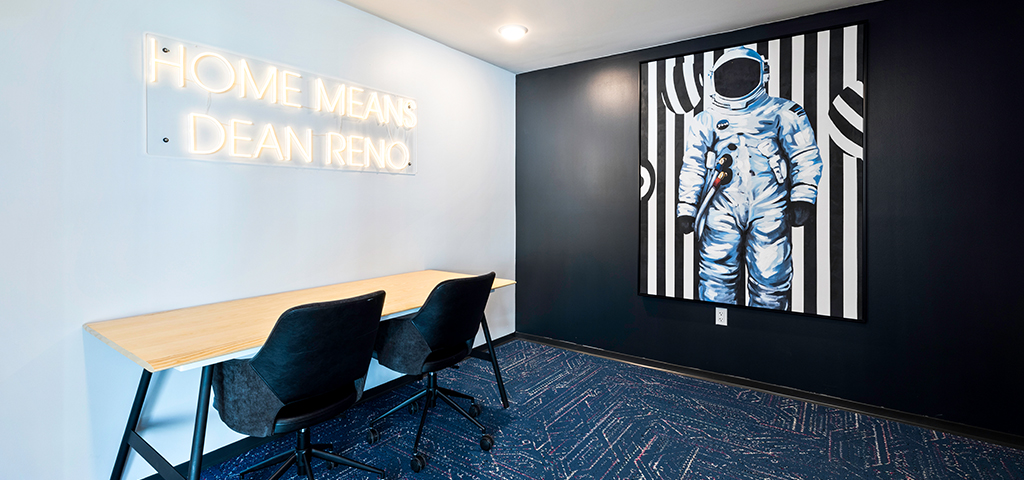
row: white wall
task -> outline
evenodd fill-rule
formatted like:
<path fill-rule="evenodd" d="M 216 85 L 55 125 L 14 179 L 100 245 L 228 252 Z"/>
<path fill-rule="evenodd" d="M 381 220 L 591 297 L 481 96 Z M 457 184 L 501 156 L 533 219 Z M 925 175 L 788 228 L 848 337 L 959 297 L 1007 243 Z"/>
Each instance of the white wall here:
<path fill-rule="evenodd" d="M 0 460 L 4 478 L 107 478 L 142 369 L 83 331 L 83 323 L 427 268 L 477 273 L 495 270 L 500 277 L 514 278 L 514 75 L 332 0 L 49 1 L 4 2 L 0 15 L 0 323 L 5 341 L 0 351 Z M 408 176 L 253 166 L 151 157 L 144 153 L 143 35 L 147 32 L 183 39 L 409 96 L 418 100 L 417 175 Z M 143 435 L 174 463 L 187 461 L 199 372 L 156 373 L 143 420 Z M 496 337 L 514 331 L 513 286 L 493 293 L 487 312 Z M 206 444 L 208 452 L 241 438 L 221 424 L 213 410 Z M 153 471 L 134 455 L 126 478 L 146 477 Z"/>

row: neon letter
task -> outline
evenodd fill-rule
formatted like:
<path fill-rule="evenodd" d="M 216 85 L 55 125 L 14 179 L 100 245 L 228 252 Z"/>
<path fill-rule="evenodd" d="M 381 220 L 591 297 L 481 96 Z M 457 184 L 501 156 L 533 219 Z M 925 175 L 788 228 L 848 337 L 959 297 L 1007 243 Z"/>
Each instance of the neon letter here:
<path fill-rule="evenodd" d="M 369 165 L 368 163 L 368 159 L 365 159 L 367 163 L 359 164 L 353 163 L 353 153 L 362 153 L 362 150 L 356 150 L 355 146 L 360 144 L 364 137 L 358 136 L 348 136 L 348 146 L 349 148 L 347 154 L 348 161 L 348 165 L 355 166 L 360 166 L 364 167 Z"/>
<path fill-rule="evenodd" d="M 404 121 L 404 126 L 408 128 L 412 128 L 416 126 L 417 120 L 415 113 L 416 108 L 416 102 L 413 100 L 405 100 L 406 119 Z"/>
<path fill-rule="evenodd" d="M 368 137 L 364 139 L 364 166 L 368 166 L 370 163 L 370 158 L 372 157 L 378 168 L 385 168 L 385 162 L 383 157 L 385 153 L 385 141 L 381 138 L 379 145 L 379 149 L 375 147 L 373 141 Z"/>
<path fill-rule="evenodd" d="M 298 153 L 308 162 L 312 162 L 312 129 L 307 129 L 305 137 L 305 149 L 303 145 L 292 128 L 289 125 L 286 129 L 285 160 L 290 161 L 292 157 L 292 148 L 291 148 L 293 140 L 298 146 Z"/>
<path fill-rule="evenodd" d="M 278 141 L 276 133 L 272 125 L 268 123 L 265 126 L 263 130 L 253 157 L 259 158 L 264 148 L 273 149 L 277 152 L 279 160 L 285 160 L 282 154 L 279 142 Z"/>
<path fill-rule="evenodd" d="M 377 116 L 379 123 L 384 123 L 384 115 L 381 109 L 381 107 L 377 92 L 371 92 L 367 106 L 367 107 L 362 116 L 364 120 L 368 117 L 371 112 L 375 112 Z"/>
<path fill-rule="evenodd" d="M 356 91 L 361 92 L 364 90 L 356 87 L 349 87 L 348 100 L 348 116 L 358 118 L 363 118 L 359 114 L 355 113 L 355 106 L 364 104 L 360 101 L 356 101 L 355 95 Z M 348 145 L 352 145 L 350 141 Z"/>
<path fill-rule="evenodd" d="M 226 136 L 224 128 L 216 119 L 208 115 L 192 113 L 188 115 L 189 127 L 189 153 L 194 154 L 206 155 L 215 153 L 221 149 L 224 145 L 226 140 Z M 199 118 L 204 119 L 217 128 L 220 138 L 217 142 L 215 147 L 205 150 L 199 150 L 198 146 L 197 121 Z"/>
<path fill-rule="evenodd" d="M 193 80 L 202 88 L 212 93 L 223 93 L 231 89 L 235 83 L 235 72 L 233 66 L 222 56 L 213 52 L 204 52 L 194 57 L 190 65 L 190 68 Z M 207 57 L 212 57 L 218 59 L 227 69 L 230 73 L 228 82 L 222 89 L 215 89 L 208 86 L 200 80 L 197 69 L 199 61 Z"/>
<path fill-rule="evenodd" d="M 228 141 L 229 143 L 229 153 L 231 156 L 251 158 L 251 154 L 238 153 L 237 148 L 237 140 L 251 141 L 252 139 L 248 137 L 239 136 L 237 133 L 237 124 L 251 125 L 254 123 L 242 120 L 232 119 L 229 123 Z"/>
<path fill-rule="evenodd" d="M 292 72 L 281 70 L 282 78 L 282 104 L 288 106 L 297 108 L 301 108 L 302 104 L 293 103 L 289 102 L 288 98 L 289 92 L 301 92 L 302 89 L 290 87 L 288 83 L 289 77 L 301 78 L 301 75 Z"/>
<path fill-rule="evenodd" d="M 155 83 L 158 81 L 157 70 L 158 65 L 163 65 L 171 67 L 175 67 L 179 69 L 178 86 L 184 88 L 185 86 L 185 49 L 183 45 L 179 45 L 179 50 L 178 55 L 179 59 L 178 63 L 162 60 L 158 58 L 157 42 L 155 38 L 150 38 L 150 82 Z"/>
<path fill-rule="evenodd" d="M 403 112 L 400 106 L 402 102 L 401 98 L 396 104 L 392 99 L 390 95 L 383 95 L 384 111 L 384 123 L 390 123 L 392 115 L 394 116 L 396 125 L 401 126 L 403 125 Z"/>
<path fill-rule="evenodd" d="M 344 83 L 336 87 L 333 101 L 327 91 L 322 79 L 317 78 L 315 82 L 316 86 L 316 92 L 315 111 L 321 111 L 324 103 L 327 104 L 329 112 L 334 112 L 340 106 L 341 110 L 337 112 L 340 115 L 344 115 L 345 105 L 344 101 L 345 91 L 345 87 Z"/>
<path fill-rule="evenodd" d="M 241 58 L 240 63 L 240 69 L 242 72 L 242 79 L 241 84 L 240 97 L 246 97 L 247 93 L 247 86 L 251 85 L 256 94 L 256 99 L 263 99 L 267 92 L 271 93 L 272 103 L 276 104 L 278 100 L 277 87 L 277 68 L 273 66 L 268 67 L 268 76 L 261 89 L 257 84 L 246 60 Z"/>
<path fill-rule="evenodd" d="M 334 132 L 328 132 L 326 138 L 326 152 L 325 164 L 330 164 L 336 154 L 341 165 L 345 165 L 345 160 L 341 153 L 346 148 L 345 139 L 341 134 Z M 341 147 L 336 149 L 332 147 L 335 141 L 340 143 Z"/>
<path fill-rule="evenodd" d="M 407 147 L 402 142 L 393 142 L 387 147 L 387 151 L 385 157 L 389 166 L 393 169 L 400 170 L 405 169 L 409 164 L 410 154 Z M 393 151 L 397 146 L 401 151 L 402 156 L 397 163 L 393 162 Z"/>

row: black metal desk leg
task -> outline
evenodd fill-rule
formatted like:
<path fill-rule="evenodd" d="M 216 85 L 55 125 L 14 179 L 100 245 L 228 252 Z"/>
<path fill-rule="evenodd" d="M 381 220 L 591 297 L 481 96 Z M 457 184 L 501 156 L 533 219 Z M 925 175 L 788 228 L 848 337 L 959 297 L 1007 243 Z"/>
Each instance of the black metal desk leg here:
<path fill-rule="evenodd" d="M 509 403 L 505 386 L 500 371 L 488 326 L 485 315 L 481 322 L 492 365 L 494 371 L 502 402 L 503 408 L 509 408 Z"/>
<path fill-rule="evenodd" d="M 129 451 L 129 438 L 131 434 L 137 428 L 146 394 L 152 377 L 152 372 L 144 369 L 139 384 L 133 405 L 130 411 L 129 417 L 115 461 L 111 476 L 111 480 L 120 480 L 123 474 L 124 469 Z"/>
<path fill-rule="evenodd" d="M 188 480 L 199 480 L 202 466 L 202 459 L 210 402 L 212 382 L 212 375 L 213 365 L 208 365 L 203 367 L 195 425 L 189 469 Z"/>

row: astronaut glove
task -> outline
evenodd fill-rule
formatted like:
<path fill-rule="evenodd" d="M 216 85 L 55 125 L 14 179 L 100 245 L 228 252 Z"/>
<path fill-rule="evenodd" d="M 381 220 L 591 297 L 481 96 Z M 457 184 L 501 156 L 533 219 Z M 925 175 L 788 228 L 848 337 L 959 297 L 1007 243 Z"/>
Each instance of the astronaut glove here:
<path fill-rule="evenodd" d="M 792 201 L 789 206 L 788 216 L 789 222 L 792 227 L 798 227 L 802 226 L 810 220 L 813 214 L 814 209 L 814 205 L 808 202 L 798 201 Z"/>
<path fill-rule="evenodd" d="M 681 233 L 686 234 L 692 233 L 694 230 L 695 217 L 688 215 L 685 215 L 677 217 L 677 228 Z"/>

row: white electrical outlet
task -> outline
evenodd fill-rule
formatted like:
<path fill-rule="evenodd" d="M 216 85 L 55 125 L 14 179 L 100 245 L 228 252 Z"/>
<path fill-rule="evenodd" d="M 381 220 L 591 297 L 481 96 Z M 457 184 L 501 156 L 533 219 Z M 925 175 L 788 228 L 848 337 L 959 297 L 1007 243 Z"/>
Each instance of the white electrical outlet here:
<path fill-rule="evenodd" d="M 715 324 L 721 326 L 727 326 L 727 309 L 720 307 L 716 307 L 715 314 Z"/>

